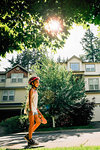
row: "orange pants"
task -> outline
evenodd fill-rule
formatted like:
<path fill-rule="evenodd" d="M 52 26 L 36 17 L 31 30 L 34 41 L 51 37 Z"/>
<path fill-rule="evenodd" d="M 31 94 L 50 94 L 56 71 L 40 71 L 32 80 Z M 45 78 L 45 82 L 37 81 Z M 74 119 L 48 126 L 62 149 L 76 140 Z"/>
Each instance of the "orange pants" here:
<path fill-rule="evenodd" d="M 34 115 L 29 112 L 29 139 L 33 138 L 32 137 L 32 133 L 38 128 L 41 123 L 41 120 L 38 116 L 38 114 Z M 34 125 L 34 119 L 36 123 Z"/>

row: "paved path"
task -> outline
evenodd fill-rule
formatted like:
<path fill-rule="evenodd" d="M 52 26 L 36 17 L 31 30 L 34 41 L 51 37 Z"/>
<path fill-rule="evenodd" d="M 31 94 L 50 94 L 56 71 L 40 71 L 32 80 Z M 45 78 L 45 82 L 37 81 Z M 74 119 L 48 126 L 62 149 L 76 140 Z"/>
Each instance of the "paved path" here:
<path fill-rule="evenodd" d="M 79 130 L 67 130 L 52 132 L 37 132 L 33 134 L 33 138 L 39 142 L 39 147 L 45 147 L 49 148 L 56 147 L 70 147 L 84 145 L 84 146 L 93 145 L 100 146 L 100 129 L 81 129 Z M 0 148 L 16 149 L 22 149 L 26 147 L 27 143 L 23 138 L 26 133 L 15 133 L 17 134 L 13 134 L 6 136 L 1 136 L 0 139 Z"/>

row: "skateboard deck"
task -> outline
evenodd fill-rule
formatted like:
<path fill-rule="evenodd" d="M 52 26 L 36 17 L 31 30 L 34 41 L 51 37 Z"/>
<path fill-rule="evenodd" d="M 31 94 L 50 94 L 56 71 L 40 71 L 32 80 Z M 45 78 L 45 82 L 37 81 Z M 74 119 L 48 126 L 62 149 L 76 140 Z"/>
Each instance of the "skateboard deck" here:
<path fill-rule="evenodd" d="M 29 145 L 31 146 L 27 145 L 23 148 L 26 149 L 37 148 L 41 148 L 45 146 L 42 145 Z"/>
<path fill-rule="evenodd" d="M 44 124 L 48 123 L 47 122 L 47 121 L 39 110 L 38 109 L 38 113 L 40 120 L 41 118 L 41 123 Z"/>

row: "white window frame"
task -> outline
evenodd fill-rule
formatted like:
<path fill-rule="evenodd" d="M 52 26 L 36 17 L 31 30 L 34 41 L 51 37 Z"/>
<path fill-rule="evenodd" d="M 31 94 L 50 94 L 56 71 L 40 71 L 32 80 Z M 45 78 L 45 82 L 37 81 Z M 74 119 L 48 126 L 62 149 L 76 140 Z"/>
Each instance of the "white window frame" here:
<path fill-rule="evenodd" d="M 11 76 L 11 82 L 14 83 L 22 83 L 23 81 L 23 73 L 12 73 Z"/>
<path fill-rule="evenodd" d="M 6 81 L 6 76 L 4 75 L 0 75 L 0 83 L 2 83 Z"/>
<path fill-rule="evenodd" d="M 99 78 L 92 78 L 88 79 L 88 82 L 89 90 L 99 90 Z M 95 84 L 95 81 L 96 79 L 98 84 Z M 92 79 L 93 84 L 89 83 L 91 82 Z M 93 86 L 93 88 L 89 87 L 92 86 Z M 98 88 L 95 87 L 98 86 Z M 93 80 L 94 80 L 94 81 L 93 82 Z"/>
<path fill-rule="evenodd" d="M 73 71 L 80 71 L 80 63 L 76 62 L 71 62 L 70 65 L 70 69 Z M 75 64 L 73 65 L 78 64 L 78 70 L 73 69 L 75 70 L 73 70 L 71 67 L 72 64 Z"/>
<path fill-rule="evenodd" d="M 13 90 L 4 90 L 3 93 L 2 97 L 2 101 L 10 101 L 14 101 L 15 93 L 15 91 Z M 8 97 L 5 99 L 7 100 L 4 100 L 4 96 Z M 13 96 L 13 99 L 10 99 L 11 96 Z M 12 92 L 12 93 L 11 94 L 11 92 Z"/>
<path fill-rule="evenodd" d="M 95 65 L 96 64 L 86 64 L 85 67 L 86 72 L 95 72 Z M 91 66 L 89 67 L 87 69 L 87 66 Z M 91 67 L 92 66 L 94 65 L 94 67 Z M 94 70 L 92 70 L 93 68 L 94 68 Z"/>

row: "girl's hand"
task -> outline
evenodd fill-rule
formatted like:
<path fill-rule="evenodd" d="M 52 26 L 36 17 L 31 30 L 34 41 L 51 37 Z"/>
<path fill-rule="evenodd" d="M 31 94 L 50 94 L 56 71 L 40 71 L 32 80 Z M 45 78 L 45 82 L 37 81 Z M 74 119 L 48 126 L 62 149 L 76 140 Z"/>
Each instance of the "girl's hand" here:
<path fill-rule="evenodd" d="M 40 111 L 39 110 L 38 108 L 37 110 L 39 115 L 42 115 Z"/>
<path fill-rule="evenodd" d="M 25 109 L 24 109 L 24 114 L 28 115 L 27 114 L 27 110 Z"/>

